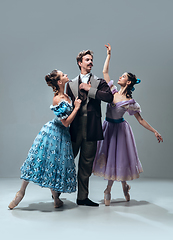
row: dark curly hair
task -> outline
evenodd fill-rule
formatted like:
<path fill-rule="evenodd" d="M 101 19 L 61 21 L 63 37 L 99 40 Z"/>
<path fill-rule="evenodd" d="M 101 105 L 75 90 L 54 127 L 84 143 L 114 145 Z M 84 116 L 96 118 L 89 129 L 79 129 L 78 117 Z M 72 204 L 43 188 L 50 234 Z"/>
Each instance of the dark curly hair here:
<path fill-rule="evenodd" d="M 58 80 L 60 80 L 60 75 L 56 74 L 58 73 L 58 70 L 53 70 L 51 73 L 46 75 L 45 77 L 46 83 L 47 81 L 48 86 L 52 87 L 53 91 L 55 94 L 56 96 L 58 93 L 59 89 L 59 85 L 57 83 Z"/>
<path fill-rule="evenodd" d="M 93 51 L 89 50 L 84 50 L 80 52 L 79 53 L 77 57 L 76 56 L 77 63 L 79 67 L 80 71 L 81 69 L 81 68 L 78 63 L 78 62 L 82 62 L 83 55 L 84 56 L 88 54 L 92 56 L 93 59 Z"/>
<path fill-rule="evenodd" d="M 128 80 L 132 82 L 128 85 L 126 95 L 127 98 L 132 98 L 132 91 L 134 91 L 134 85 L 136 84 L 137 80 L 136 76 L 133 74 L 129 72 L 127 72 Z"/>

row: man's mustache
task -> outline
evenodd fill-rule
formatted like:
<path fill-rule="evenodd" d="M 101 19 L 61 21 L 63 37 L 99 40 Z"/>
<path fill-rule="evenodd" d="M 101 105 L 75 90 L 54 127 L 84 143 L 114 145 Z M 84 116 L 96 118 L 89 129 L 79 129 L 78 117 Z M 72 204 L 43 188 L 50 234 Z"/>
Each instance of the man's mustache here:
<path fill-rule="evenodd" d="M 90 63 L 88 66 L 92 66 L 94 65 Z"/>

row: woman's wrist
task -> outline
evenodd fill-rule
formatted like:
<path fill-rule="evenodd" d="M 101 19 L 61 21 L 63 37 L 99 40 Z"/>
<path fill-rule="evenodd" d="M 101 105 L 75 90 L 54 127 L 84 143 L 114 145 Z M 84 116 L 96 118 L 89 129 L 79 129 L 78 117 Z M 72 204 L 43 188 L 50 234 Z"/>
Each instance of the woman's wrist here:
<path fill-rule="evenodd" d="M 74 111 L 78 112 L 76 111 L 78 111 L 80 107 L 75 106 Z"/>

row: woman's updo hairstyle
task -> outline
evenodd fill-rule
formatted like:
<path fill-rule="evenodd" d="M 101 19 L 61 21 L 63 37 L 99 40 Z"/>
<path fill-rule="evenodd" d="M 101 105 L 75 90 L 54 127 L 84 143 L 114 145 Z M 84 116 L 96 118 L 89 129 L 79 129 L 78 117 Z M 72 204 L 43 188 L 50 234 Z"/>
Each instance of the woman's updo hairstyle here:
<path fill-rule="evenodd" d="M 128 85 L 127 90 L 126 97 L 128 98 L 132 98 L 132 91 L 134 91 L 135 90 L 134 85 L 137 84 L 138 84 L 142 81 L 139 79 L 137 79 L 135 75 L 131 73 L 128 72 L 127 74 L 129 82 L 130 81 L 132 82 Z"/>
<path fill-rule="evenodd" d="M 52 87 L 53 91 L 54 93 L 55 91 L 55 95 L 57 95 L 59 90 L 59 85 L 57 83 L 58 80 L 60 80 L 60 75 L 57 75 L 58 70 L 53 70 L 51 73 L 46 75 L 45 77 L 46 83 L 47 81 L 48 86 Z"/>

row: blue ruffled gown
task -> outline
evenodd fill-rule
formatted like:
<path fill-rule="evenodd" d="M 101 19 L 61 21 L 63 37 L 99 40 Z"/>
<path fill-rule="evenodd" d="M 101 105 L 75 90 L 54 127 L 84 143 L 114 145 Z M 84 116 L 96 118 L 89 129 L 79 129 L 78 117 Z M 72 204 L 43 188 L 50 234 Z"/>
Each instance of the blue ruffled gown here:
<path fill-rule="evenodd" d="M 56 116 L 52 121 L 50 121 L 44 125 L 36 137 L 31 148 L 30 149 L 27 157 L 21 168 L 21 178 L 27 181 L 31 181 L 43 187 L 49 188 L 55 191 L 63 193 L 70 193 L 76 191 L 76 173 L 73 152 L 72 148 L 70 135 L 68 126 L 67 128 L 61 123 L 61 119 L 67 118 L 71 113 L 73 109 L 71 104 L 64 100 L 62 100 L 58 105 L 54 106 L 49 106 Z"/>

